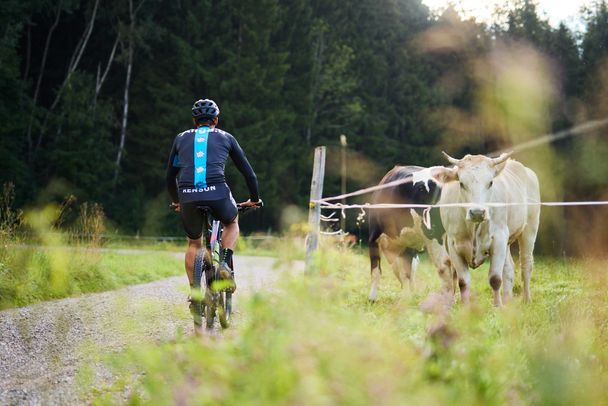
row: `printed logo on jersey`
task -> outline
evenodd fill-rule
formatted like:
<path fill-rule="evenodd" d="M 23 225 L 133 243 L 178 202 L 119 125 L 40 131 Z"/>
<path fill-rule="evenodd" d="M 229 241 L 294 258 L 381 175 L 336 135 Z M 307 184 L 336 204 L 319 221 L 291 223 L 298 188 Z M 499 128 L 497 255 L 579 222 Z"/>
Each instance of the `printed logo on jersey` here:
<path fill-rule="evenodd" d="M 181 189 L 182 193 L 190 194 L 191 193 L 200 193 L 205 192 L 216 191 L 216 186 L 208 186 L 204 188 L 187 188 Z"/>
<path fill-rule="evenodd" d="M 204 189 L 207 187 L 206 178 L 206 174 L 207 160 L 206 156 L 208 141 L 209 127 L 203 126 L 196 129 L 196 132 L 194 146 L 194 165 L 195 169 L 194 178 L 194 186 L 199 189 Z"/>

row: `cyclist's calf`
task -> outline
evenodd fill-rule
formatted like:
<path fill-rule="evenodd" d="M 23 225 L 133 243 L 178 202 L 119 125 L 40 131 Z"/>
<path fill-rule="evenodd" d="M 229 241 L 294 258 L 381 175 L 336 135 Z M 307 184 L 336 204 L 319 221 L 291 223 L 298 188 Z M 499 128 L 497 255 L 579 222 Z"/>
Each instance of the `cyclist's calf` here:
<path fill-rule="evenodd" d="M 222 239 L 222 248 L 226 249 L 226 248 L 234 250 L 240 231 L 238 223 L 238 217 L 231 222 L 227 224 L 223 224 Z"/>
<path fill-rule="evenodd" d="M 198 251 L 201 247 L 201 238 L 195 240 L 188 238 L 188 246 L 186 251 L 185 260 L 185 266 L 190 286 L 194 285 L 193 284 L 193 274 L 194 266 L 196 255 Z"/>

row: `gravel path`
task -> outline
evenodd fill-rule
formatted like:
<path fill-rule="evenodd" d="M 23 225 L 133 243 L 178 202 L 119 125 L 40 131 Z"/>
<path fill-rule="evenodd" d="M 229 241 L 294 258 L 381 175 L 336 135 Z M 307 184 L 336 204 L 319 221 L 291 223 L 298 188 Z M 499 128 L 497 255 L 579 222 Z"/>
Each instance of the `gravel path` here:
<path fill-rule="evenodd" d="M 84 370 L 95 383 L 111 382 L 111 372 L 98 360 L 105 354 L 122 350 L 129 346 L 149 342 L 161 342 L 171 340 L 180 334 L 192 334 L 192 325 L 186 301 L 187 284 L 185 275 L 112 291 L 47 302 L 0 312 L 0 405 L 63 405 L 87 403 L 80 397 L 77 380 Z M 249 293 L 270 288 L 284 270 L 276 269 L 274 258 L 236 256 L 235 261 L 238 290 L 235 296 L 235 306 L 238 319 L 238 298 Z M 302 271 L 303 264 L 299 261 L 292 265 L 290 272 Z"/>

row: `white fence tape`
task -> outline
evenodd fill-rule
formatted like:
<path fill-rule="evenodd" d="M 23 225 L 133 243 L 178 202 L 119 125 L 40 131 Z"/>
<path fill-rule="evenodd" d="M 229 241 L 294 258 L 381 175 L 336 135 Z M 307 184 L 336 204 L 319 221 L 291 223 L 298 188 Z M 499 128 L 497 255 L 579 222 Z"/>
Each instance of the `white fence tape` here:
<path fill-rule="evenodd" d="M 377 209 L 404 208 L 443 208 L 472 207 L 478 207 L 480 204 L 470 203 L 431 204 L 391 204 L 387 203 L 381 204 L 356 204 L 348 205 L 327 203 L 324 199 L 312 202 L 320 205 L 322 209 L 337 209 L 341 210 L 358 208 L 361 209 L 368 209 L 372 208 Z M 593 206 L 608 205 L 608 201 L 573 201 L 569 202 L 558 202 L 504 203 L 497 202 L 487 203 L 483 203 L 484 206 L 496 207 L 519 206 L 535 205 L 548 206 Z"/>

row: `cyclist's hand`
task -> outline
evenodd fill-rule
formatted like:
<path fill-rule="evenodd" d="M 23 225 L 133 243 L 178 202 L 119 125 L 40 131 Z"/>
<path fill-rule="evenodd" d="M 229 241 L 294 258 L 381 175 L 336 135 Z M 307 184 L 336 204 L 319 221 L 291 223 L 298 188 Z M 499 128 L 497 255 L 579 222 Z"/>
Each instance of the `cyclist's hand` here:
<path fill-rule="evenodd" d="M 170 204 L 170 206 L 175 212 L 179 213 L 181 210 L 180 203 L 176 203 L 174 202 Z"/>
<path fill-rule="evenodd" d="M 239 206 L 244 207 L 250 208 L 261 207 L 263 206 L 263 202 L 260 198 L 258 201 L 254 202 L 253 203 L 250 199 L 245 202 L 240 203 Z"/>

